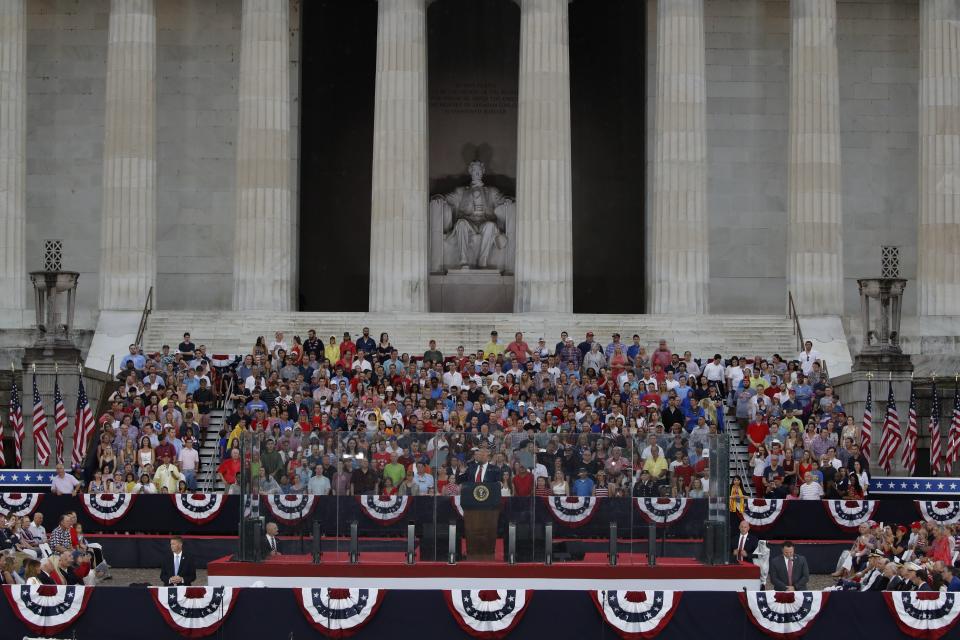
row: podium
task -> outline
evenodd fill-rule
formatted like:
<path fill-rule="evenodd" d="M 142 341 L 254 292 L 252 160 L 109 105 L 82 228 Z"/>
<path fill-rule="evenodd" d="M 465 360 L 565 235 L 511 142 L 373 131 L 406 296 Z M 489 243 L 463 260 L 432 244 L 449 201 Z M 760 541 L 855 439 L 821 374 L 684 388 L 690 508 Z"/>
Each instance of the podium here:
<path fill-rule="evenodd" d="M 461 504 L 464 514 L 464 535 L 466 539 L 468 561 L 491 562 L 495 560 L 498 523 L 501 504 L 501 485 L 498 481 L 490 483 L 464 483 L 461 489 Z"/>

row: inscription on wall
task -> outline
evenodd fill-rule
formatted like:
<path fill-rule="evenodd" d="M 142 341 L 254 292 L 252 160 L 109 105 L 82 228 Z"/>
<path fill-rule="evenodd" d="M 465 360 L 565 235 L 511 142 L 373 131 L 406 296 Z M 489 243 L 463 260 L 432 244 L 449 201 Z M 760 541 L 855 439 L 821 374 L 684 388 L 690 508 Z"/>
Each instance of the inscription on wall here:
<path fill-rule="evenodd" d="M 467 82 L 459 81 L 443 86 L 439 86 L 431 91 L 430 102 L 430 107 L 448 115 L 457 114 L 502 115 L 516 110 L 518 98 L 516 89 L 503 87 L 493 82 Z"/>

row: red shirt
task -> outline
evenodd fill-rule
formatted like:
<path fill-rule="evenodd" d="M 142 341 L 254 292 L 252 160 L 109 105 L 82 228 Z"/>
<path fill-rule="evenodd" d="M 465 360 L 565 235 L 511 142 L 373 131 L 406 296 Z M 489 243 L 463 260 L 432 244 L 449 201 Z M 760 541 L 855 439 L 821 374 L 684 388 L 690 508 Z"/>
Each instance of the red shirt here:
<path fill-rule="evenodd" d="M 763 442 L 770 432 L 769 426 L 767 423 L 755 422 L 748 425 L 747 432 L 749 439 L 762 444 Z M 752 454 L 758 449 L 752 443 L 748 442 L 748 453 Z"/>
<path fill-rule="evenodd" d="M 237 476 L 240 471 L 240 461 L 230 458 L 223 461 L 219 466 L 217 470 L 224 478 L 228 484 L 235 484 Z"/>
<path fill-rule="evenodd" d="M 533 494 L 534 478 L 532 473 L 517 474 L 513 479 L 514 489 L 514 494 L 517 496 L 529 496 Z"/>
<path fill-rule="evenodd" d="M 529 346 L 525 341 L 521 342 L 513 341 L 507 346 L 507 350 L 512 354 L 514 360 L 515 360 L 522 364 L 526 362 L 527 358 L 527 353 L 529 350 Z"/>

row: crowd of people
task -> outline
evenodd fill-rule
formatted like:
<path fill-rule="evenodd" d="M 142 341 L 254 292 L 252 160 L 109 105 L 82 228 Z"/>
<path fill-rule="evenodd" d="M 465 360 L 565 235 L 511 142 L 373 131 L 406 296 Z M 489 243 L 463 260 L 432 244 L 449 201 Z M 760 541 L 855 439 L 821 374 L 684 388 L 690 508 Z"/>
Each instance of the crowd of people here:
<path fill-rule="evenodd" d="M 108 565 L 104 558 L 102 546 L 98 543 L 88 542 L 75 512 L 71 511 L 62 514 L 56 527 L 49 533 L 44 525 L 44 514 L 38 511 L 31 516 L 18 517 L 0 513 L 0 584 L 11 585 L 27 584 L 94 585 L 99 581 L 111 579 Z"/>
<path fill-rule="evenodd" d="M 551 347 L 543 336 L 529 344 L 519 332 L 507 343 L 493 330 L 487 344 L 444 354 L 431 339 L 422 354 L 400 353 L 384 332 L 376 340 L 365 327 L 360 334 L 321 339 L 314 330 L 290 340 L 280 331 L 269 341 L 261 337 L 234 367 L 214 368 L 204 345 L 194 345 L 188 332 L 178 346 L 144 354 L 135 344 L 121 361 L 120 387 L 111 398 L 111 410 L 102 416 L 95 463 L 72 491 L 150 493 L 193 492 L 200 473 L 199 445 L 207 430 L 211 409 L 221 403 L 227 409 L 219 439 L 218 476 L 228 490 L 239 491 L 240 468 L 248 470 L 252 488 L 265 493 L 456 495 L 465 467 L 482 447 L 500 472 L 503 495 L 704 496 L 709 490 L 710 438 L 724 431 L 728 419 L 739 422 L 750 449 L 753 478 L 747 494 L 812 496 L 815 489 L 804 489 L 808 470 L 824 496 L 833 491 L 865 493 L 870 479 L 865 459 L 856 453 L 857 438 L 810 342 L 795 358 L 711 354 L 705 357 L 673 352 L 665 339 L 649 349 L 636 334 L 628 344 L 615 332 L 605 346 L 589 331 L 578 345 L 565 331 Z"/>

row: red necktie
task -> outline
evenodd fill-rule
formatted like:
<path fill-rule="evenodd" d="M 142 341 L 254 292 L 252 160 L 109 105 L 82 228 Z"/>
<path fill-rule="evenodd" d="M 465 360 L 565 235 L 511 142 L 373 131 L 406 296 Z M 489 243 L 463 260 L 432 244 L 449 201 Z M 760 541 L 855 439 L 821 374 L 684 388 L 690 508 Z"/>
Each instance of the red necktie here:
<path fill-rule="evenodd" d="M 50 576 L 56 584 L 62 585 L 63 584 L 63 580 L 58 571 L 54 570 L 53 570 Z"/>
<path fill-rule="evenodd" d="M 477 483 L 482 483 L 483 472 L 483 468 L 482 465 L 478 465 L 476 480 Z"/>
<path fill-rule="evenodd" d="M 745 537 L 741 535 L 740 543 L 738 547 L 738 559 L 742 560 L 743 559 L 745 543 Z"/>
<path fill-rule="evenodd" d="M 786 564 L 788 577 L 787 586 L 793 586 L 792 581 L 792 572 L 793 560 L 788 558 Z"/>

